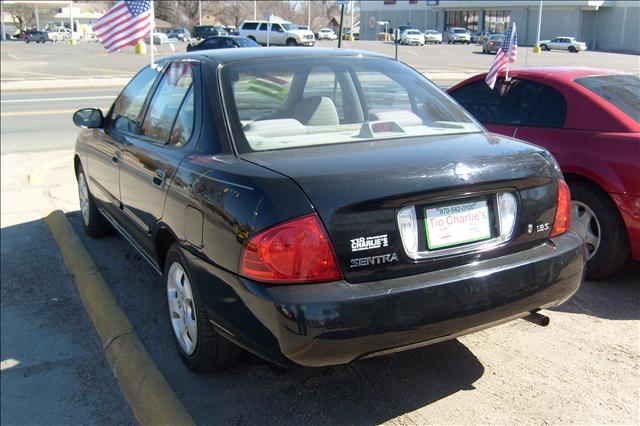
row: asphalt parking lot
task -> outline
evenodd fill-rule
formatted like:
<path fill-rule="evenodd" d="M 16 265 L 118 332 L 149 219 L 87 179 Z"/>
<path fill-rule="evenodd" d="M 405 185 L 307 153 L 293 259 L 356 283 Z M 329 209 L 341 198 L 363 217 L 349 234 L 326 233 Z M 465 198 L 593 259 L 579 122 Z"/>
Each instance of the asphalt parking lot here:
<path fill-rule="evenodd" d="M 0 132 L 2 140 L 1 325 L 1 424 L 137 424 L 104 356 L 101 344 L 75 288 L 74 277 L 65 266 L 60 251 L 42 217 L 55 208 L 62 208 L 150 355 L 196 423 L 223 425 L 275 424 L 387 424 L 399 425 L 438 424 L 547 424 L 640 424 L 640 264 L 629 262 L 622 272 L 603 282 L 586 282 L 566 304 L 546 312 L 552 323 L 545 328 L 520 320 L 441 344 L 333 368 L 282 370 L 246 353 L 232 370 L 208 376 L 194 374 L 182 364 L 173 346 L 162 280 L 125 240 L 115 235 L 96 240 L 82 233 L 70 153 L 78 130 L 71 123 L 71 111 L 88 106 L 108 107 L 118 88 L 2 92 Z M 126 79 L 149 60 L 129 51 L 109 56 L 94 42 L 77 46 L 2 43 L 2 83 L 30 79 L 66 80 L 100 76 Z M 478 46 L 431 45 L 420 47 L 399 47 L 399 58 L 432 77 L 441 88 L 456 84 L 465 74 L 486 71 L 493 57 L 481 54 Z M 638 56 L 597 52 L 532 54 L 529 48 L 520 48 L 518 65 L 589 65 L 637 72 L 640 67 Z M 345 41 L 344 46 L 394 54 L 393 43 Z M 159 54 L 172 53 L 166 44 Z M 335 46 L 336 42 L 320 42 L 321 46 Z M 175 50 L 184 50 L 184 44 L 178 43 Z"/>

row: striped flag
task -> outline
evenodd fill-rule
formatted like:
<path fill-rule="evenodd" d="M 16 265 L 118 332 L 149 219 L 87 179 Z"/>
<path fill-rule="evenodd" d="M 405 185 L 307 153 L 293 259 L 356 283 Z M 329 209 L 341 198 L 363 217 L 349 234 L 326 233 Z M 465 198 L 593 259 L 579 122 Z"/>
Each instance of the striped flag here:
<path fill-rule="evenodd" d="M 494 60 L 486 76 L 485 81 L 489 87 L 493 90 L 499 73 L 508 68 L 509 64 L 516 62 L 517 50 L 517 36 L 515 23 L 513 23 L 511 27 L 505 32 L 503 43 L 498 51 Z"/>
<path fill-rule="evenodd" d="M 144 38 L 151 31 L 152 25 L 151 18 L 151 1 L 144 0 L 126 0 L 119 1 L 99 20 L 93 26 L 93 30 L 96 36 L 105 49 L 109 52 L 117 51 L 127 46 L 133 45 Z"/>

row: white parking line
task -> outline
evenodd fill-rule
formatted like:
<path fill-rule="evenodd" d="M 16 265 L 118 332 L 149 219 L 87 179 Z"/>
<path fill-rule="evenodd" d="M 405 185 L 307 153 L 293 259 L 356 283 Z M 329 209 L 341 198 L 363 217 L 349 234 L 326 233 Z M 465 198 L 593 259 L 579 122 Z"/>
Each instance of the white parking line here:
<path fill-rule="evenodd" d="M 112 99 L 116 97 L 116 95 L 112 95 L 108 96 L 99 96 L 77 97 L 50 98 L 25 99 L 0 100 L 0 103 L 22 103 L 43 102 L 67 101 L 69 100 L 78 100 L 101 99 Z"/>

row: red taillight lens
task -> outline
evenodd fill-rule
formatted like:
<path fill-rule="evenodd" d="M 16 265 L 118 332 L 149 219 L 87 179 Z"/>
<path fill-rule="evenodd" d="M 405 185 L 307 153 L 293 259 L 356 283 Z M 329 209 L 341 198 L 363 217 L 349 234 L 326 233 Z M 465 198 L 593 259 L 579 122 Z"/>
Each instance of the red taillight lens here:
<path fill-rule="evenodd" d="M 240 267 L 240 275 L 259 281 L 273 283 L 304 283 L 329 281 L 341 279 L 342 275 L 338 267 L 337 260 L 325 231 L 316 213 L 283 223 L 258 234 L 252 237 L 244 249 Z"/>
<path fill-rule="evenodd" d="M 558 179 L 558 197 L 556 214 L 555 215 L 553 228 L 551 234 L 552 237 L 562 234 L 568 231 L 570 227 L 570 213 L 571 197 L 569 188 L 565 181 Z"/>

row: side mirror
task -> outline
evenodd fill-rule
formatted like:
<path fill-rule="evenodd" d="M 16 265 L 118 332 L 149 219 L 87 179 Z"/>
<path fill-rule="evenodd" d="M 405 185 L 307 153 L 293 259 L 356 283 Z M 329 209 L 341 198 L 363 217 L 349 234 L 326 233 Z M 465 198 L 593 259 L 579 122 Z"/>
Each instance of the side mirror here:
<path fill-rule="evenodd" d="M 75 125 L 81 128 L 101 128 L 104 122 L 104 118 L 103 114 L 101 110 L 96 108 L 86 108 L 78 110 L 74 113 L 73 117 L 73 121 Z"/>

